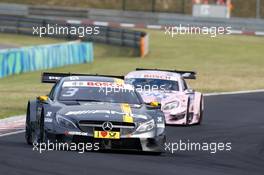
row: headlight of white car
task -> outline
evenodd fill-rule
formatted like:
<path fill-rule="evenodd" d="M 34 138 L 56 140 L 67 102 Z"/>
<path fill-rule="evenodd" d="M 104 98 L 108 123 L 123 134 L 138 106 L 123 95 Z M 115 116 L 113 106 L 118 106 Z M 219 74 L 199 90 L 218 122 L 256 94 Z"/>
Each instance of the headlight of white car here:
<path fill-rule="evenodd" d="M 66 128 L 68 128 L 73 129 L 78 127 L 73 123 L 73 122 L 68 119 L 63 117 L 60 115 L 56 115 L 56 120 L 59 125 L 65 127 Z"/>
<path fill-rule="evenodd" d="M 179 101 L 173 101 L 175 102 L 167 103 L 163 108 L 163 110 L 168 111 L 179 107 L 180 103 Z"/>
<path fill-rule="evenodd" d="M 138 132 L 144 132 L 152 130 L 155 126 L 155 123 L 153 118 L 152 120 L 142 123 L 141 123 L 137 129 Z"/>

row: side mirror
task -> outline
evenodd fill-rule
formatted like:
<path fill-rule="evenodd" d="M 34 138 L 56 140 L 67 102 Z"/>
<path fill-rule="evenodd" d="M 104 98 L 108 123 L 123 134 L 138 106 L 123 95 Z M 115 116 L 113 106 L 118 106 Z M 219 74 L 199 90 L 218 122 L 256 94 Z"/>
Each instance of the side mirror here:
<path fill-rule="evenodd" d="M 184 92 L 187 94 L 191 94 L 195 92 L 193 89 L 186 89 Z"/>
<path fill-rule="evenodd" d="M 37 97 L 37 101 L 38 100 L 42 102 L 45 102 L 50 98 L 47 96 L 41 96 Z"/>
<path fill-rule="evenodd" d="M 159 105 L 159 103 L 155 101 L 154 101 L 150 103 L 150 106 L 154 107 L 158 107 Z"/>
<path fill-rule="evenodd" d="M 160 109 L 161 107 L 160 103 L 156 102 L 149 102 L 151 103 L 147 103 L 147 108 L 152 109 Z"/>

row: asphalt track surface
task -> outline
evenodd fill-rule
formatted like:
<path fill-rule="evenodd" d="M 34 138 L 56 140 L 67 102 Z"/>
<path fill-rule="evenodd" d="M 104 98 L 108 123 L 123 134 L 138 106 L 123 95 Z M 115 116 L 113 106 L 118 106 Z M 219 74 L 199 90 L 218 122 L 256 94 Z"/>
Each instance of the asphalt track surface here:
<path fill-rule="evenodd" d="M 191 174 L 206 175 L 264 175 L 264 169 L 264 93 L 254 93 L 250 94 L 228 95 L 214 96 L 206 97 L 205 102 L 206 106 L 204 120 L 202 126 L 184 127 L 167 127 L 168 142 L 179 142 L 179 140 L 189 140 L 193 142 L 232 142 L 232 151 L 222 151 L 212 154 L 207 151 L 179 151 L 173 154 L 167 152 L 160 156 L 122 152 L 109 152 L 105 153 L 99 152 L 88 152 L 81 154 L 71 151 L 61 151 L 45 152 L 41 154 L 35 151 L 24 142 L 24 134 L 17 134 L 0 138 L 0 175 L 16 174 L 35 175 L 42 175 L 53 174 L 57 175 L 78 174 L 87 174 L 91 175 L 96 174 L 119 175 L 136 175 L 140 174 L 145 175 L 166 174 L 193 175 Z"/>

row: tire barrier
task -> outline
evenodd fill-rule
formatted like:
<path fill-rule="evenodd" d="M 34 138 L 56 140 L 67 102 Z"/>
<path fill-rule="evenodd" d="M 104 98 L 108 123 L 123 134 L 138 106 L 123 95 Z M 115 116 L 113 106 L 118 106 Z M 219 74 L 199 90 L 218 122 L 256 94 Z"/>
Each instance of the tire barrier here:
<path fill-rule="evenodd" d="M 66 31 L 73 28 L 76 29 L 90 29 L 95 29 L 92 34 L 83 35 L 81 37 L 75 34 L 68 33 L 66 34 L 51 34 L 53 35 L 46 34 L 42 37 L 48 37 L 65 39 L 70 40 L 79 40 L 93 42 L 102 43 L 112 45 L 123 46 L 133 48 L 135 52 L 135 55 L 143 57 L 147 54 L 149 49 L 145 47 L 148 46 L 148 34 L 145 32 L 131 30 L 123 28 L 119 28 L 107 26 L 102 26 L 90 24 L 82 23 L 82 21 L 76 20 L 56 19 L 52 19 L 36 17 L 28 17 L 18 16 L 0 15 L 0 32 L 20 34 L 34 36 L 39 36 L 34 34 L 34 28 L 42 29 L 38 32 L 43 32 L 44 27 L 45 30 L 49 27 L 57 28 L 60 31 L 59 27 Z M 141 42 L 144 38 L 144 43 Z M 142 45 L 144 44 L 144 48 Z M 143 47 L 144 49 L 142 52 Z"/>

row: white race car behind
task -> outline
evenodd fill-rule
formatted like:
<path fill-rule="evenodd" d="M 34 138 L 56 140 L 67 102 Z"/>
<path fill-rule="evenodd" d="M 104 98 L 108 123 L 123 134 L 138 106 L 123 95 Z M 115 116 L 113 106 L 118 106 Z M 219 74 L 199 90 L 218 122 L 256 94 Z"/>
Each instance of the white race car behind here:
<path fill-rule="evenodd" d="M 204 109 L 204 101 L 202 93 L 195 91 L 188 86 L 185 79 L 196 79 L 196 73 L 192 71 L 163 70 L 155 69 L 143 69 L 137 68 L 136 71 L 130 72 L 125 77 L 126 84 L 127 83 L 134 85 L 136 89 L 141 95 L 144 101 L 148 103 L 155 101 L 159 102 L 164 115 L 165 113 L 166 124 L 179 125 L 192 125 L 201 123 Z"/>

